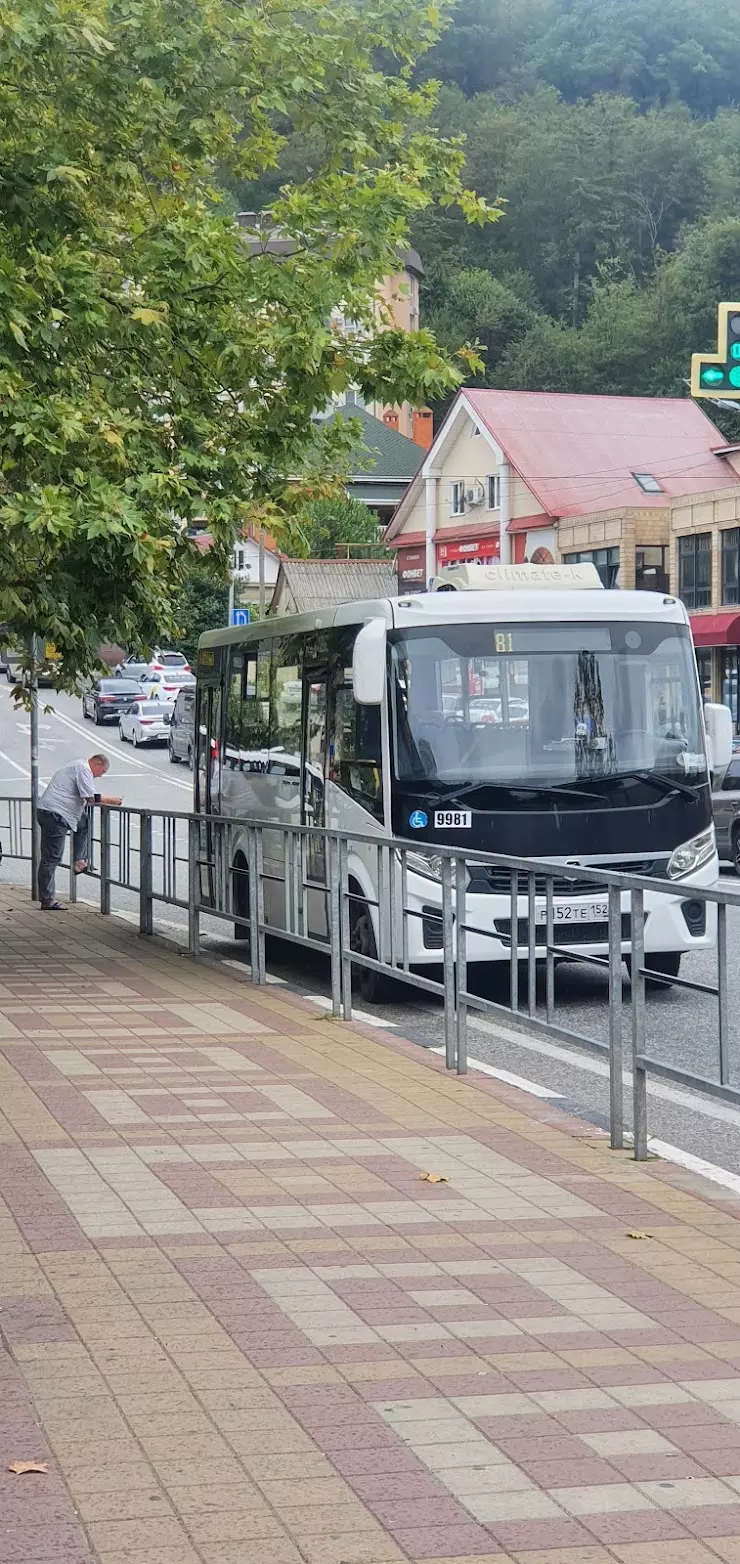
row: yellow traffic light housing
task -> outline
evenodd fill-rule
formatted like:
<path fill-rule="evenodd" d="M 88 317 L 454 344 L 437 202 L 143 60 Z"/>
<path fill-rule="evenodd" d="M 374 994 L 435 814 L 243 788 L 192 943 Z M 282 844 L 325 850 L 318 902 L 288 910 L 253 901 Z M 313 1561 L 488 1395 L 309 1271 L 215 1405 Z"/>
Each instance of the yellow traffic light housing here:
<path fill-rule="evenodd" d="M 740 303 L 722 302 L 718 307 L 717 353 L 707 354 L 693 353 L 691 363 L 691 395 L 696 398 L 712 398 L 716 400 L 740 400 Z"/>

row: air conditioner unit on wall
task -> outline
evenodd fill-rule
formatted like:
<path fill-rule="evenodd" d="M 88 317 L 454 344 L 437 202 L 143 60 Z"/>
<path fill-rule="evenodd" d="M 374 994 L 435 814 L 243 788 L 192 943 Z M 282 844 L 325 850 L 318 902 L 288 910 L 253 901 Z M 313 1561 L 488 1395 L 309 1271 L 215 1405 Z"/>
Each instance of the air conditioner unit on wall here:
<path fill-rule="evenodd" d="M 465 498 L 466 504 L 474 507 L 482 504 L 485 497 L 485 491 L 482 483 L 477 480 L 465 485 Z"/>

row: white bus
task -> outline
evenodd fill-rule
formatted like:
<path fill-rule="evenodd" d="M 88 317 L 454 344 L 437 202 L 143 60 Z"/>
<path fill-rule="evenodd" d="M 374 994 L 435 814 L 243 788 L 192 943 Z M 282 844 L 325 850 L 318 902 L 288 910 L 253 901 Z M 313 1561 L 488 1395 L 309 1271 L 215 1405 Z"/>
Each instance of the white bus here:
<path fill-rule="evenodd" d="M 441 860 L 412 851 L 417 843 L 463 846 L 469 874 L 467 904 L 469 961 L 508 961 L 512 952 L 510 871 L 475 863 L 480 851 L 615 869 L 676 882 L 676 897 L 645 893 L 645 965 L 666 977 L 677 976 L 681 954 L 713 944 L 714 909 L 691 896 L 692 886 L 707 886 L 719 873 L 711 806 L 711 777 L 730 763 L 731 723 L 727 708 L 702 705 L 687 614 L 681 601 L 660 594 L 602 590 L 593 567 L 484 567 L 439 579 L 431 593 L 340 606 L 203 635 L 198 658 L 196 812 L 287 826 L 312 824 L 408 842 L 408 959 L 415 968 L 440 963 Z M 564 877 L 554 885 L 555 940 L 586 955 L 607 952 L 607 889 Z M 378 949 L 376 850 L 349 845 L 352 948 L 373 957 Z M 272 927 L 286 928 L 283 837 L 264 832 L 265 918 Z M 232 852 L 237 913 L 248 916 L 246 843 L 235 825 Z M 327 937 L 327 896 L 308 890 L 308 934 Z M 306 871 L 308 886 L 325 884 L 325 843 L 310 837 Z M 361 968 L 364 997 L 371 997 L 373 972 Z M 544 894 L 536 905 L 544 942 Z"/>

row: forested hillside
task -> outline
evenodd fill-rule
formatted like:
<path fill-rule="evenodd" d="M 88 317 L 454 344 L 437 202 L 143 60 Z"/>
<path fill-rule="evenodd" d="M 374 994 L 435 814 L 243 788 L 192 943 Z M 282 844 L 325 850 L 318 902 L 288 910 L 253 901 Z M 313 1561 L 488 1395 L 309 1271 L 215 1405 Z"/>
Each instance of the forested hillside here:
<path fill-rule="evenodd" d="M 505 203 L 502 221 L 477 230 L 435 208 L 422 215 L 412 236 L 425 262 L 424 319 L 449 349 L 477 339 L 485 347 L 483 384 L 539 389 L 684 395 L 691 352 L 713 343 L 717 302 L 740 294 L 740 0 L 486 0 L 460 0 L 448 30 L 417 67 L 418 78 L 442 82 L 436 120 L 445 134 L 467 137 L 467 182 L 484 196 Z M 311 165 L 312 149 L 302 137 L 292 136 L 274 177 L 242 194 L 249 204 L 265 204 L 283 180 L 301 180 Z"/>
<path fill-rule="evenodd" d="M 505 200 L 505 218 L 487 231 L 469 231 L 437 214 L 420 222 L 415 237 L 427 265 L 427 320 L 448 345 L 477 336 L 487 347 L 485 384 L 540 389 L 683 394 L 692 350 L 712 345 L 718 299 L 737 297 L 740 279 L 740 5 L 716 0 L 528 0 L 463 0 L 448 31 L 423 63 L 423 72 L 442 81 L 438 117 L 446 132 L 466 134 L 468 179 L 483 194 Z"/>

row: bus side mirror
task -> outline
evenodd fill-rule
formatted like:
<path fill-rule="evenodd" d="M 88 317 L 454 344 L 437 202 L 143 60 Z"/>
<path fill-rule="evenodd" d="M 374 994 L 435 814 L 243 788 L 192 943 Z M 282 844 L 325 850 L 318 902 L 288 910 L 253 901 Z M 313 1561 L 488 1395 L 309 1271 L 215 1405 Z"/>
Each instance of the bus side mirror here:
<path fill-rule="evenodd" d="M 731 710 L 725 705 L 707 703 L 704 708 L 704 715 L 708 744 L 709 769 L 715 784 L 721 781 L 732 759 L 733 727 Z"/>
<path fill-rule="evenodd" d="M 386 625 L 381 619 L 369 620 L 359 631 L 354 644 L 352 670 L 354 697 L 358 704 L 378 706 L 382 704 L 386 680 Z"/>

